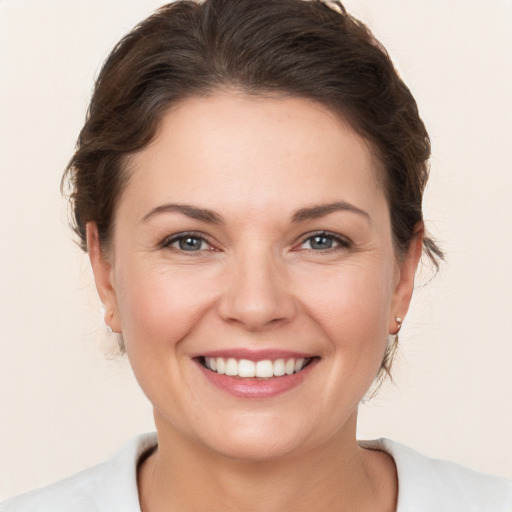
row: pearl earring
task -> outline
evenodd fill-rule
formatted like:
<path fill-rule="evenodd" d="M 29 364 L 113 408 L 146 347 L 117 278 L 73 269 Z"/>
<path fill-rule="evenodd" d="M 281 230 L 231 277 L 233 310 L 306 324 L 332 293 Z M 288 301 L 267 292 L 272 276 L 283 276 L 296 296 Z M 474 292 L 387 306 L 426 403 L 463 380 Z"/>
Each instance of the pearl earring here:
<path fill-rule="evenodd" d="M 403 319 L 399 317 L 395 317 L 395 321 L 397 325 L 397 329 L 395 333 L 396 336 L 400 331 L 402 326 L 403 320 Z"/>

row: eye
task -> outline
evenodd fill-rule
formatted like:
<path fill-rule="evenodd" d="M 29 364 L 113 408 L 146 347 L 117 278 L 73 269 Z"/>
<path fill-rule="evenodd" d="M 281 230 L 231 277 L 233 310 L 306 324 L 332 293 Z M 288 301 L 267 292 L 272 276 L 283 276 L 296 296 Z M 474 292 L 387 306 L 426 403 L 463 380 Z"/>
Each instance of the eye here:
<path fill-rule="evenodd" d="M 162 248 L 170 248 L 186 252 L 195 252 L 207 250 L 213 250 L 213 247 L 207 242 L 203 236 L 193 233 L 180 233 L 164 240 L 162 244 Z"/>
<path fill-rule="evenodd" d="M 350 242 L 340 236 L 324 232 L 320 232 L 310 236 L 303 240 L 299 247 L 301 249 L 317 251 L 321 251 L 334 250 L 342 248 L 350 248 Z"/>

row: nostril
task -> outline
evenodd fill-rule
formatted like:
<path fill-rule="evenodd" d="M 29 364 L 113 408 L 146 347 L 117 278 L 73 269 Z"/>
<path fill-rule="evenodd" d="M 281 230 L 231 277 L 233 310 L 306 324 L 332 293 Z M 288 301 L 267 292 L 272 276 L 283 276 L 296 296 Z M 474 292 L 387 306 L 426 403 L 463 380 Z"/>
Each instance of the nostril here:
<path fill-rule="evenodd" d="M 237 297 L 225 297 L 222 301 L 219 307 L 219 315 L 226 321 L 243 325 L 246 330 L 254 331 L 284 323 L 289 321 L 295 316 L 295 307 L 291 297 L 281 296 L 279 297 L 267 295 L 249 294 L 247 290 L 236 293 Z"/>

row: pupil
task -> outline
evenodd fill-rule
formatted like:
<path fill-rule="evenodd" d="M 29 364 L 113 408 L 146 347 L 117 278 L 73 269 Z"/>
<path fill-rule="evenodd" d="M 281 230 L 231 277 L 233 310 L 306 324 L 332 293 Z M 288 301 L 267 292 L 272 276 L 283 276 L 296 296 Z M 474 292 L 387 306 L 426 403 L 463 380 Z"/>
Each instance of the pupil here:
<path fill-rule="evenodd" d="M 331 239 L 323 236 L 314 236 L 311 245 L 313 249 L 328 249 L 332 247 L 332 243 L 333 243 Z"/>
<path fill-rule="evenodd" d="M 180 249 L 188 251 L 195 251 L 200 250 L 202 242 L 199 238 L 189 237 L 180 240 L 179 243 Z"/>

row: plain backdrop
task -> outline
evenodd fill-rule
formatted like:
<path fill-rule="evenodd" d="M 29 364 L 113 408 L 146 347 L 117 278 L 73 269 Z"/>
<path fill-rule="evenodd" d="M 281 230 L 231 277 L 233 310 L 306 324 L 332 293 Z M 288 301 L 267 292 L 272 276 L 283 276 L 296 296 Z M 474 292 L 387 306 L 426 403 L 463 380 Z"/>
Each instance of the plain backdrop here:
<path fill-rule="evenodd" d="M 401 334 L 401 350 L 395 366 L 395 385 L 386 384 L 378 397 L 362 407 L 359 430 L 360 438 L 391 437 L 431 456 L 450 459 L 479 470 L 512 478 L 512 158 L 512 0 L 346 0 L 348 10 L 367 22 L 384 44 L 416 97 L 433 142 L 432 173 L 425 200 L 426 225 L 446 249 L 448 258 L 439 275 L 429 283 L 428 271 L 419 276 L 416 296 Z M 59 182 L 83 121 L 93 80 L 112 45 L 134 25 L 162 3 L 154 0 L 0 0 L 0 499 L 48 483 L 107 458 L 136 433 L 154 429 L 150 407 L 135 382 L 126 361 L 112 356 L 113 341 L 105 331 L 87 260 L 71 240 L 66 205 L 59 192 Z"/>

